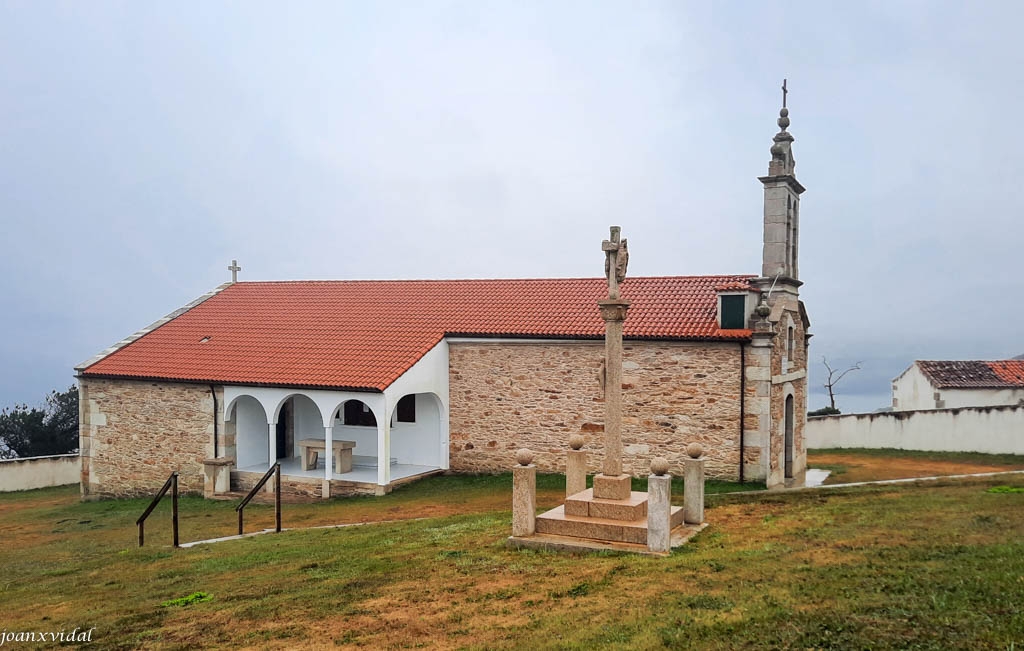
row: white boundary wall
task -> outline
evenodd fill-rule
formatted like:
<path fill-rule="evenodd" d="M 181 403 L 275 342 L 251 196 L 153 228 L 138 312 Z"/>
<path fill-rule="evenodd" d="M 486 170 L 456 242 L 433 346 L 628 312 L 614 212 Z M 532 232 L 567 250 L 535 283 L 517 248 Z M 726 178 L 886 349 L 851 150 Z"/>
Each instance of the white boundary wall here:
<path fill-rule="evenodd" d="M 978 407 L 813 417 L 807 420 L 805 433 L 808 448 L 891 448 L 908 450 L 998 453 L 1024 455 L 1024 406 Z"/>
<path fill-rule="evenodd" d="M 77 453 L 73 454 L 0 460 L 0 492 L 8 492 L 79 483 L 81 478 L 80 457 Z"/>

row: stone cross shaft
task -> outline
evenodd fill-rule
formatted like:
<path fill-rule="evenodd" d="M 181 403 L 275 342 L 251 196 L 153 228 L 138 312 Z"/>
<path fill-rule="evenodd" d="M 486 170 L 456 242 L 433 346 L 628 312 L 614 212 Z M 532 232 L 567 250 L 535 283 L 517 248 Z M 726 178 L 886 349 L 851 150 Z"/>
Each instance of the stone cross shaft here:
<path fill-rule="evenodd" d="M 237 272 L 243 269 L 237 264 L 237 260 L 232 260 L 232 264 L 227 269 L 232 272 L 232 283 L 237 282 Z"/>
<path fill-rule="evenodd" d="M 606 363 L 605 374 L 605 455 L 603 465 L 603 474 L 609 477 L 619 477 L 622 473 L 622 442 L 621 431 L 622 409 L 622 347 L 623 327 L 629 302 L 620 298 L 619 285 L 624 279 L 627 257 L 626 240 L 620 240 L 620 228 L 612 226 L 610 240 L 602 241 L 602 249 L 606 254 L 606 270 L 608 278 L 609 298 L 598 302 L 605 325 Z"/>

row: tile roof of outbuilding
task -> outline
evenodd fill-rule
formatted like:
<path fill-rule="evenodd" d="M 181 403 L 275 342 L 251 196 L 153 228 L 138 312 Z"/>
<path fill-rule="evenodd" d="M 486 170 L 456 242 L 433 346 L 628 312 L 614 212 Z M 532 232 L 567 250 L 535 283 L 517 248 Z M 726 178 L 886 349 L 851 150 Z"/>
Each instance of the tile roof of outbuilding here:
<path fill-rule="evenodd" d="M 1012 360 L 987 361 L 981 360 L 932 361 L 928 360 L 918 360 L 917 364 L 922 371 L 937 388 L 974 389 L 1024 388 L 1024 361 Z"/>
<path fill-rule="evenodd" d="M 84 376 L 122 377 L 238 384 L 384 390 L 446 336 L 602 339 L 604 328 L 596 302 L 607 293 L 603 278 L 567 279 L 238 282 L 231 285 L 106 356 L 79 369 Z M 691 340 L 746 340 L 751 331 L 718 329 L 716 286 L 744 286 L 753 276 L 628 277 L 622 286 L 623 297 L 632 302 L 624 328 L 626 339 Z"/>

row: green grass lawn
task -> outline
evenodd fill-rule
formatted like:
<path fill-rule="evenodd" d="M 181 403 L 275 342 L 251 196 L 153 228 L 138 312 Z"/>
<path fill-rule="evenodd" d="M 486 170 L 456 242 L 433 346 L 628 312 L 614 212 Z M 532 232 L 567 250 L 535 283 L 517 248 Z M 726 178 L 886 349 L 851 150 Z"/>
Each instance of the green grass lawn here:
<path fill-rule="evenodd" d="M 887 449 L 813 449 L 808 451 L 808 467 L 832 472 L 824 483 L 831 484 L 918 477 L 960 475 L 1024 469 L 1024 456 L 1005 454 L 991 454 L 968 452 L 934 452 Z"/>
<path fill-rule="evenodd" d="M 933 461 L 943 461 L 964 464 L 979 464 L 997 466 L 1003 465 L 1019 467 L 1024 461 L 1024 456 L 1011 454 L 997 454 L 974 452 L 948 452 L 905 450 L 889 448 L 818 448 L 808 450 L 808 456 L 810 460 L 816 456 L 837 454 L 888 459 Z"/>
<path fill-rule="evenodd" d="M 285 526 L 412 518 L 420 519 L 350 528 L 294 531 L 180 550 L 169 547 L 168 504 L 161 505 L 147 526 L 147 547 L 137 549 L 134 521 L 145 506 L 145 499 L 80 503 L 74 490 L 59 488 L 0 496 L 0 629 L 39 631 L 94 627 L 94 648 L 145 648 L 347 646 L 453 648 L 860 648 L 1007 649 L 1024 647 L 1024 493 L 994 487 L 1024 488 L 1024 476 L 783 494 L 762 492 L 708 496 L 710 528 L 666 559 L 607 554 L 579 556 L 505 549 L 510 523 L 508 477 L 438 477 L 406 487 L 388 496 L 285 506 Z M 233 504 L 182 498 L 182 541 L 234 532 Z M 562 487 L 558 477 L 540 477 L 538 494 L 542 507 L 559 503 Z M 256 504 L 251 517 L 252 530 L 272 523 L 271 508 Z"/>

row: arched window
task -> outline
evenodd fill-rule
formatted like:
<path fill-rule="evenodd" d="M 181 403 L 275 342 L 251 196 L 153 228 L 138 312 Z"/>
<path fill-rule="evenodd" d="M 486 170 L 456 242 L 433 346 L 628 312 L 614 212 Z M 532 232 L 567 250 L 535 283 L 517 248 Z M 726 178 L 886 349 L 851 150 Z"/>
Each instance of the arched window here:
<path fill-rule="evenodd" d="M 791 364 L 795 361 L 795 328 L 789 325 L 787 339 L 787 358 Z"/>
<path fill-rule="evenodd" d="M 369 426 L 376 427 L 377 424 L 372 410 L 364 403 L 358 400 L 350 400 L 344 403 L 343 412 L 343 421 L 344 425 L 360 426 Z"/>

